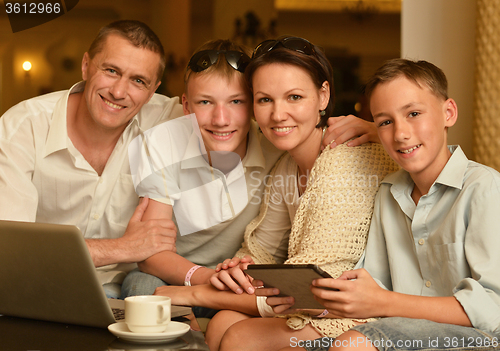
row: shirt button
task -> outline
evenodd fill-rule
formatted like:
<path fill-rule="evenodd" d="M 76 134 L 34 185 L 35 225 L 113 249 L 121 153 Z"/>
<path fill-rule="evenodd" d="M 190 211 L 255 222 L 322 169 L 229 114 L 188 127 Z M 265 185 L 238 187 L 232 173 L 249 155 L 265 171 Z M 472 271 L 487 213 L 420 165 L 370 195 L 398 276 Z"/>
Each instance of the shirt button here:
<path fill-rule="evenodd" d="M 100 214 L 94 214 L 93 217 L 93 219 L 98 220 L 100 216 L 98 215 Z"/>
<path fill-rule="evenodd" d="M 102 184 L 103 183 L 103 179 L 102 178 L 99 180 L 99 184 Z"/>
<path fill-rule="evenodd" d="M 418 242 L 419 244 L 420 245 L 424 245 L 425 241 L 422 237 L 421 240 L 420 238 Z"/>
<path fill-rule="evenodd" d="M 431 286 L 431 282 L 429 280 L 425 282 L 425 286 L 428 288 L 432 287 Z"/>

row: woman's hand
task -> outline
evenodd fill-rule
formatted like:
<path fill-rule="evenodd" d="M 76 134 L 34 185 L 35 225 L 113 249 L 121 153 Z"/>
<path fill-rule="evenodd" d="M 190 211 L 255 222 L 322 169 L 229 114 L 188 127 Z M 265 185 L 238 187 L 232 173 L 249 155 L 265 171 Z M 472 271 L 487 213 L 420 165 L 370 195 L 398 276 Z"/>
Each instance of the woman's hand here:
<path fill-rule="evenodd" d="M 210 279 L 210 283 L 216 288 L 220 290 L 231 290 L 238 294 L 242 294 L 244 290 L 249 294 L 253 294 L 255 290 L 252 284 L 252 278 L 243 272 L 250 264 L 254 264 L 253 260 L 250 256 L 246 256 L 242 258 L 235 257 L 231 259 L 227 259 L 223 262 L 218 264 L 216 268 L 216 272 Z"/>
<path fill-rule="evenodd" d="M 289 296 L 275 296 L 280 294 L 279 289 L 275 288 L 267 288 L 263 286 L 263 282 L 258 280 L 254 280 L 253 283 L 256 288 L 255 293 L 258 296 L 267 296 L 266 303 L 273 308 L 273 311 L 278 314 L 287 314 L 295 312 L 297 310 L 291 309 L 295 302 L 293 297 Z"/>
<path fill-rule="evenodd" d="M 275 288 L 267 288 L 262 286 L 262 281 L 254 280 L 253 283 L 256 288 L 255 294 L 258 296 L 267 296 L 266 303 L 273 308 L 273 311 L 278 314 L 292 314 L 298 312 L 304 313 L 313 316 L 317 316 L 321 314 L 324 310 L 312 309 L 294 309 L 292 308 L 295 302 L 293 297 L 287 296 L 275 296 L 280 294 L 279 289 Z M 322 317 L 333 318 L 342 318 L 330 313 Z"/>
<path fill-rule="evenodd" d="M 390 301 L 390 297 L 383 297 L 390 292 L 380 287 L 365 269 L 359 269 L 345 272 L 337 279 L 329 278 L 313 280 L 311 289 L 316 298 L 331 314 L 345 318 L 359 318 L 361 319 L 381 316 L 386 301 Z"/>
<path fill-rule="evenodd" d="M 380 143 L 375 123 L 364 120 L 353 115 L 347 115 L 349 116 L 330 117 L 328 120 L 328 126 L 323 139 L 322 148 L 329 146 L 332 148 L 345 142 L 353 138 L 346 146 L 358 146 L 370 142 Z M 335 140 L 331 145 L 329 144 L 334 140 Z"/>

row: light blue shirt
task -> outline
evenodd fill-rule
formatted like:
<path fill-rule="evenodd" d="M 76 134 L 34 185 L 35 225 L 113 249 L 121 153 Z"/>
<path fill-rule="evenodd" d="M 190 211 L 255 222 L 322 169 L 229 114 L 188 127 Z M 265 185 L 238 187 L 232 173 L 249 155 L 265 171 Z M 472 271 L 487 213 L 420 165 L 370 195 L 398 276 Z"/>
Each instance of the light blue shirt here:
<path fill-rule="evenodd" d="M 363 267 L 385 288 L 401 293 L 425 296 L 454 296 L 461 303 L 473 326 L 488 333 L 500 335 L 500 174 L 495 170 L 467 159 L 460 147 L 450 147 L 452 156 L 426 195 L 422 196 L 416 206 L 411 197 L 414 183 L 407 171 L 401 170 L 386 177 L 383 181 L 377 196 L 365 254 L 358 267 Z"/>

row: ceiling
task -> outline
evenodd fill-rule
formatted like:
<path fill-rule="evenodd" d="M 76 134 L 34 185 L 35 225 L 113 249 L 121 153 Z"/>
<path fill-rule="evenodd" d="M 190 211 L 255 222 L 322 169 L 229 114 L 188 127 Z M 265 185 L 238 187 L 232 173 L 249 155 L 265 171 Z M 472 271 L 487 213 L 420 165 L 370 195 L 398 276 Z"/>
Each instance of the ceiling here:
<path fill-rule="evenodd" d="M 275 0 L 275 7 L 277 10 L 300 11 L 321 11 L 344 12 L 342 11 L 351 12 L 369 12 L 392 13 L 400 13 L 402 0 Z"/>

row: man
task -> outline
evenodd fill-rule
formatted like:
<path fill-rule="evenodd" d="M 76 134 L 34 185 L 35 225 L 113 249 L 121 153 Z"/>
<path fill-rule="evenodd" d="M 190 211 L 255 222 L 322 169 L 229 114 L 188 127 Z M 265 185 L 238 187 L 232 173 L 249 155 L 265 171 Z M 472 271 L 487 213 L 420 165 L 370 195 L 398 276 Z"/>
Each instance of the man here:
<path fill-rule="evenodd" d="M 58 92 L 27 100 L 11 108 L 0 120 L 0 219 L 72 224 L 78 226 L 83 234 L 96 267 L 111 265 L 101 271 L 101 281 L 105 286 L 108 296 L 119 296 L 119 287 L 112 284 L 121 283 L 125 269 L 122 264 L 139 262 L 163 250 L 175 250 L 176 227 L 171 220 L 140 221 L 148 203 L 147 198 L 139 204 L 131 179 L 127 153 L 129 142 L 140 133 L 165 120 L 183 115 L 177 98 L 171 99 L 154 93 L 158 86 L 165 66 L 165 55 L 160 41 L 150 28 L 141 22 L 125 20 L 112 23 L 102 29 L 82 58 L 82 81 L 67 91 Z"/>

